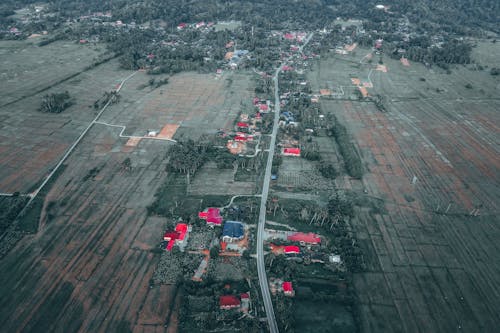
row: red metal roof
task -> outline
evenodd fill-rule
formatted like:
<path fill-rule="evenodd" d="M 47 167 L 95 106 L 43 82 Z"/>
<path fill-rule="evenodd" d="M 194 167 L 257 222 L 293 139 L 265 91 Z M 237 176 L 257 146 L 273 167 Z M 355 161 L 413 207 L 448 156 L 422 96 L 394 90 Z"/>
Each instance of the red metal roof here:
<path fill-rule="evenodd" d="M 300 232 L 289 235 L 288 235 L 287 239 L 291 241 L 303 242 L 313 244 L 317 244 L 321 242 L 321 238 L 317 235 L 313 233 L 303 233 Z"/>
<path fill-rule="evenodd" d="M 175 244 L 175 239 L 171 239 L 168 243 L 166 247 L 166 250 L 171 251 L 173 247 Z"/>
<path fill-rule="evenodd" d="M 173 240 L 177 239 L 178 235 L 178 232 L 174 231 L 166 231 L 163 237 L 165 241 Z"/>
<path fill-rule="evenodd" d="M 246 137 L 242 136 L 237 136 L 233 139 L 236 141 L 244 142 L 248 140 Z"/>
<path fill-rule="evenodd" d="M 240 296 L 241 299 L 248 299 L 249 297 L 248 293 L 242 293 Z"/>
<path fill-rule="evenodd" d="M 249 125 L 248 123 L 240 122 L 238 122 L 237 125 L 239 127 L 247 128 Z"/>
<path fill-rule="evenodd" d="M 178 238 L 179 240 L 183 240 L 184 239 L 186 234 L 188 230 L 188 225 L 183 223 L 178 223 L 175 229 L 178 234 Z"/>
<path fill-rule="evenodd" d="M 207 217 L 206 219 L 207 223 L 216 224 L 218 225 L 222 224 L 222 220 L 223 220 L 222 216 L 220 214 L 220 209 L 218 208 L 209 208 L 207 211 Z"/>
<path fill-rule="evenodd" d="M 292 282 L 283 282 L 282 284 L 282 288 L 284 292 L 293 292 Z"/>
<path fill-rule="evenodd" d="M 300 156 L 300 152 L 301 154 L 300 148 L 284 148 L 283 150 L 283 154 L 295 155 Z"/>
<path fill-rule="evenodd" d="M 232 295 L 225 295 L 219 297 L 219 304 L 221 308 L 227 308 L 236 307 L 240 306 L 240 301 L 236 296 Z"/>
<path fill-rule="evenodd" d="M 291 246 L 285 246 L 284 249 L 285 254 L 294 253 L 298 253 L 296 254 L 300 253 L 300 248 L 297 246 L 293 246 L 293 245 Z"/>
<path fill-rule="evenodd" d="M 259 109 L 262 111 L 267 111 L 269 109 L 267 104 L 260 104 Z"/>

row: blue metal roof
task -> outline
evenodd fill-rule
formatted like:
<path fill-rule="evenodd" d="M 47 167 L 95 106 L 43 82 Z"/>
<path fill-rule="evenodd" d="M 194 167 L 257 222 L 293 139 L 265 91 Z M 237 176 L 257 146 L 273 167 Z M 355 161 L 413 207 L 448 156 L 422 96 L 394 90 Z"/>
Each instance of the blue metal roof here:
<path fill-rule="evenodd" d="M 235 238 L 240 238 L 244 236 L 244 227 L 242 223 L 237 221 L 227 221 L 224 223 L 223 230 L 223 236 L 225 236 Z"/>

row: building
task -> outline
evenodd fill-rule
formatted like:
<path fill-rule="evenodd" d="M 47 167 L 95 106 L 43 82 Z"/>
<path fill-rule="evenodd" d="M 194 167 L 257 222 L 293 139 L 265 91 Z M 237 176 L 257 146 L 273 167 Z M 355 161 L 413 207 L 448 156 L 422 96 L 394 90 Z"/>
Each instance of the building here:
<path fill-rule="evenodd" d="M 285 296 L 293 296 L 295 295 L 295 291 L 293 289 L 292 282 L 283 282 L 282 285 L 282 290 Z"/>
<path fill-rule="evenodd" d="M 297 246 L 293 246 L 294 245 L 290 246 L 284 246 L 284 252 L 286 255 L 293 254 L 299 254 L 300 252 L 300 248 Z"/>
<path fill-rule="evenodd" d="M 166 246 L 166 250 L 168 251 L 172 250 L 173 246 L 178 245 L 182 251 L 187 242 L 188 235 L 189 231 L 189 228 L 187 224 L 183 223 L 178 223 L 176 226 L 174 231 L 167 231 L 165 232 L 163 237 L 164 241 L 168 241 L 167 245 Z"/>
<path fill-rule="evenodd" d="M 282 153 L 282 155 L 287 156 L 296 156 L 300 157 L 301 155 L 301 153 L 300 148 L 283 148 Z"/>
<path fill-rule="evenodd" d="M 220 209 L 218 208 L 213 208 L 211 207 L 202 212 L 199 212 L 198 216 L 201 220 L 202 219 L 206 220 L 207 224 L 208 225 L 213 227 L 214 226 L 221 226 L 223 221 L 223 219 L 221 215 L 220 214 Z"/>
<path fill-rule="evenodd" d="M 236 308 L 239 308 L 241 303 L 239 298 L 233 295 L 224 295 L 219 297 L 219 305 L 220 309 L 228 310 Z"/>
<path fill-rule="evenodd" d="M 222 240 L 227 243 L 234 242 L 238 241 L 244 238 L 244 226 L 242 222 L 234 221 L 226 221 L 224 224 L 223 229 L 223 233 Z"/>
<path fill-rule="evenodd" d="M 287 240 L 291 241 L 298 242 L 302 245 L 308 244 L 311 245 L 316 245 L 320 243 L 321 243 L 321 239 L 317 234 L 311 233 L 307 233 L 298 232 L 290 234 L 287 236 Z"/>

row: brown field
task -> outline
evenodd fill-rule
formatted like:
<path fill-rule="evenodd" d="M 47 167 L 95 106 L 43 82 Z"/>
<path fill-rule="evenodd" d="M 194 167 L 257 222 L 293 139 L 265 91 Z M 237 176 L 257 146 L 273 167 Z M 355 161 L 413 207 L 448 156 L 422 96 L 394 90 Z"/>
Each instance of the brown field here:
<path fill-rule="evenodd" d="M 100 53 L 92 49 L 69 43 L 54 43 L 40 48 L 24 42 L 0 42 L 0 60 L 3 60 L 1 74 L 6 77 L 0 95 L 2 102 L 0 108 L 0 192 L 28 192 L 44 177 L 95 116 L 97 111 L 92 107 L 95 101 L 102 97 L 104 91 L 111 91 L 118 82 L 128 75 L 126 71 L 118 70 L 118 62 L 112 61 L 83 72 L 84 67 L 91 64 L 93 57 Z M 66 91 L 74 98 L 74 105 L 59 114 L 47 114 L 37 111 L 44 95 Z M 73 74 L 79 74 L 69 80 L 58 84 L 61 80 Z M 15 58 L 5 50 L 17 51 Z M 50 88 L 44 92 L 36 93 L 46 88 Z"/>
<path fill-rule="evenodd" d="M 150 285 L 159 257 L 150 251 L 160 242 L 164 226 L 162 219 L 148 218 L 146 207 L 153 202 L 154 194 L 165 178 L 165 152 L 171 143 L 165 141 L 142 139 L 137 143 L 119 137 L 120 128 L 97 124 L 89 132 L 65 163 L 66 167 L 54 184 L 47 196 L 45 206 L 51 206 L 51 214 L 44 213 L 38 233 L 24 238 L 0 263 L 0 323 L 5 331 L 123 332 L 131 329 L 135 332 L 175 332 L 180 299 L 172 285 Z M 201 134 L 211 132 L 228 122 L 232 123 L 239 110 L 239 97 L 250 93 L 244 90 L 241 95 L 225 90 L 237 89 L 249 81 L 234 79 L 234 86 L 226 81 L 216 81 L 213 76 L 188 73 L 172 77 L 168 85 L 155 90 L 143 86 L 149 79 L 145 73 L 137 73 L 121 90 L 122 101 L 109 107 L 100 120 L 109 124 L 126 126 L 125 135 L 130 135 L 171 124 L 179 125 L 179 130 L 194 138 Z M 41 172 L 38 165 L 33 166 L 34 150 L 40 146 L 33 146 L 27 151 L 23 160 L 17 157 L 2 161 L 2 165 L 11 165 L 0 185 L 13 190 L 33 186 L 45 172 Z M 64 150 L 87 123 L 81 120 L 72 132 L 53 128 L 53 141 L 44 142 L 45 136 L 38 132 L 25 133 L 17 141 L 8 134 L 9 144 L 17 144 L 17 148 L 27 144 L 28 136 L 35 142 L 41 142 L 52 155 L 43 156 L 46 168 L 53 166 Z M 72 125 L 74 112 L 52 116 L 33 112 L 29 115 L 15 114 L 21 122 L 33 115 L 38 116 L 38 127 L 42 128 L 65 116 Z M 128 156 L 133 168 L 129 171 L 122 169 L 122 163 Z M 21 179 L 25 169 L 32 170 L 32 177 L 29 173 Z M 89 171 L 94 168 L 99 171 L 89 177 Z M 56 144 L 65 145 L 55 152 Z M 12 148 L 2 144 L 4 151 Z"/>
<path fill-rule="evenodd" d="M 498 203 L 500 179 L 500 118 L 497 111 L 500 107 L 498 96 L 498 78 L 491 77 L 487 72 L 473 71 L 461 66 L 448 75 L 436 69 L 428 70 L 418 63 L 408 68 L 398 61 L 383 59 L 390 72 L 372 72 L 373 89 L 368 92 L 385 95 L 387 112 L 381 113 L 373 104 L 344 100 L 322 101 L 323 109 L 335 113 L 348 128 L 359 148 L 367 171 L 362 182 L 345 177 L 336 179 L 339 185 L 363 195 L 362 190 L 366 189 L 369 196 L 384 200 L 387 211 L 375 213 L 362 209 L 352 223 L 364 252 L 368 271 L 355 275 L 355 288 L 358 295 L 363 332 L 448 332 L 461 330 L 472 332 L 492 332 L 498 330 L 500 299 L 500 265 L 498 259 L 500 233 Z M 343 61 L 330 59 L 321 65 L 322 71 L 312 74 L 319 88 L 331 77 L 340 77 L 338 84 L 349 84 L 349 77 L 345 73 L 359 71 L 362 78 L 366 70 Z M 465 87 L 466 83 L 472 84 L 472 90 Z M 414 175 L 418 179 L 412 184 Z"/>

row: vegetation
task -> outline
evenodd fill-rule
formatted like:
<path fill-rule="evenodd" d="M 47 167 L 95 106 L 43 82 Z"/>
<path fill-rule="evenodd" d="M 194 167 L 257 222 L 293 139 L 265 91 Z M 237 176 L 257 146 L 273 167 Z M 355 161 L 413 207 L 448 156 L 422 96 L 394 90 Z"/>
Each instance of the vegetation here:
<path fill-rule="evenodd" d="M 337 143 L 341 154 L 344 160 L 345 167 L 348 174 L 352 177 L 359 179 L 361 179 L 363 175 L 363 169 L 361 159 L 356 150 L 355 146 L 350 140 L 350 138 L 346 128 L 344 125 L 340 124 L 334 115 L 330 115 L 332 120 L 333 124 L 329 126 L 328 131 L 328 135 L 333 136 Z"/>
<path fill-rule="evenodd" d="M 66 91 L 62 93 L 53 93 L 49 95 L 46 95 L 43 97 L 41 105 L 39 109 L 41 112 L 54 113 L 60 113 L 72 105 L 73 101 L 68 92 Z"/>
<path fill-rule="evenodd" d="M 28 199 L 27 197 L 17 194 L 10 197 L 0 197 L 0 235 L 2 235 L 6 229 L 10 226 L 21 210 L 22 210 Z"/>

